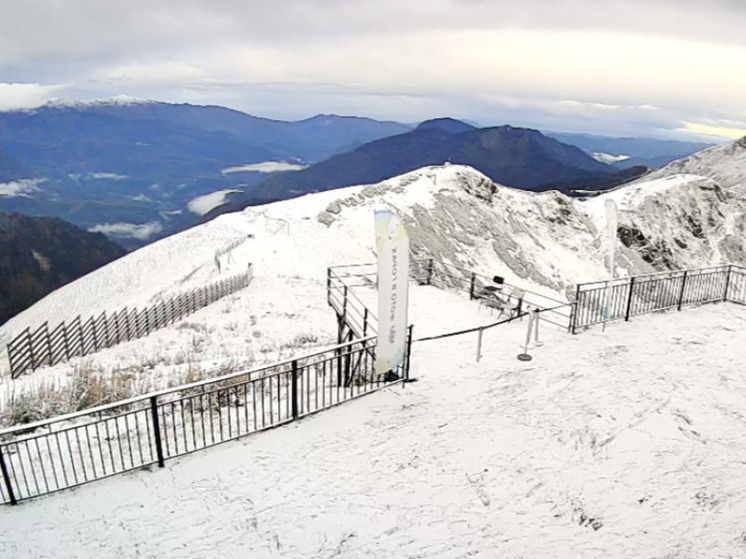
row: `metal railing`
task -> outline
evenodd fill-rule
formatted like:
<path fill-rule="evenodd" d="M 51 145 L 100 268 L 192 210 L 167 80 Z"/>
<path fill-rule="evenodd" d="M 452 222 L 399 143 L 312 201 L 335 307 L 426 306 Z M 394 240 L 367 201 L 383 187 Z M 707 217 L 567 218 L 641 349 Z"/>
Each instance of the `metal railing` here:
<path fill-rule="evenodd" d="M 329 303 L 339 312 L 341 307 L 336 307 L 344 300 L 345 286 L 352 300 L 348 301 L 349 311 L 361 327 L 367 324 L 367 328 L 375 331 L 377 323 L 374 315 L 369 311 L 365 313 L 365 306 L 354 293 L 355 287 L 375 287 L 377 283 L 377 268 L 375 263 L 367 263 L 332 267 L 328 271 L 328 283 Z M 434 259 L 415 259 L 410 262 L 410 279 L 422 285 L 432 285 L 442 288 L 453 289 L 469 295 L 471 299 L 476 299 L 485 286 L 494 285 L 493 279 L 464 268 Z M 521 310 L 539 309 L 545 311 L 541 313 L 541 320 L 569 330 L 572 311 L 572 304 L 539 294 L 521 287 L 525 292 L 522 302 Z M 505 282 L 504 286 L 514 288 L 520 287 Z M 515 298 L 509 294 L 509 299 L 515 302 Z"/>
<path fill-rule="evenodd" d="M 0 430 L 0 502 L 14 504 L 21 501 L 156 464 L 163 467 L 166 460 L 283 424 L 407 379 L 409 372 L 409 350 L 403 364 L 383 378 L 375 374 L 376 338 L 366 337 L 280 363 L 198 382 L 31 424 Z M 411 328 L 406 342 L 411 345 Z"/>
<path fill-rule="evenodd" d="M 734 265 L 727 265 L 714 267 L 651 274 L 579 284 L 576 291 L 575 311 L 571 330 L 574 334 L 578 329 L 601 323 L 622 320 L 628 321 L 632 316 L 675 308 L 679 310 L 685 306 L 725 301 L 746 304 L 746 268 Z"/>

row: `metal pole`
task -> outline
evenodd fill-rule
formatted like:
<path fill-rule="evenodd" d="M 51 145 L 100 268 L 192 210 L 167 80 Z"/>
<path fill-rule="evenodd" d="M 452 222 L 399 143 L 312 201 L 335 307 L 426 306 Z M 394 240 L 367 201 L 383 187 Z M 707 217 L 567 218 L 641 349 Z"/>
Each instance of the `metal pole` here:
<path fill-rule="evenodd" d="M 688 271 L 684 271 L 682 284 L 681 286 L 677 308 L 678 311 L 680 311 L 682 306 L 684 292 L 686 284 L 687 279 Z"/>
<path fill-rule="evenodd" d="M 0 469 L 2 473 L 3 480 L 4 480 L 10 501 L 10 504 L 13 505 L 17 504 L 17 500 L 14 493 L 12 486 L 10 477 L 4 458 L 2 451 L 2 446 L 0 446 Z"/>
<path fill-rule="evenodd" d="M 602 327 L 602 332 L 605 332 L 605 328 L 606 324 L 610 317 L 610 293 L 611 287 L 609 281 L 606 281 L 606 284 L 604 300 L 603 320 Z"/>
<path fill-rule="evenodd" d="M 631 305 L 633 293 L 635 282 L 635 277 L 631 277 L 630 279 L 628 297 L 626 310 L 625 315 L 625 321 L 629 321 L 631 310 Z"/>
<path fill-rule="evenodd" d="M 332 272 L 331 267 L 327 267 L 327 302 L 331 307 L 331 281 L 332 283 L 331 276 Z"/>
<path fill-rule="evenodd" d="M 292 418 L 297 419 L 299 415 L 298 406 L 298 364 L 297 360 L 293 360 L 291 365 L 292 381 L 291 399 L 292 407 Z"/>
<path fill-rule="evenodd" d="M 161 434 L 157 408 L 157 396 L 152 396 L 150 399 L 151 405 L 151 409 L 154 431 L 154 436 L 158 462 L 158 466 L 162 468 L 164 467 L 164 458 L 162 446 Z"/>
<path fill-rule="evenodd" d="M 406 365 L 404 379 L 407 382 L 410 378 L 411 354 L 411 349 L 413 337 L 413 325 L 409 325 L 408 330 L 408 335 L 406 357 Z"/>
<path fill-rule="evenodd" d="M 572 312 L 571 313 L 570 328 L 571 334 L 575 335 L 576 331 L 577 319 L 579 311 L 579 303 L 580 285 L 576 285 L 576 290 L 575 299 Z"/>
<path fill-rule="evenodd" d="M 539 324 L 540 318 L 539 313 L 539 309 L 534 309 L 533 313 L 534 323 L 534 345 L 538 347 L 544 344 L 539 341 Z"/>
<path fill-rule="evenodd" d="M 729 289 L 732 270 L 733 267 L 731 263 L 728 267 L 723 297 L 723 301 L 727 301 L 728 299 L 727 298 Z"/>
<path fill-rule="evenodd" d="M 476 358 L 476 362 L 479 363 L 481 358 L 481 351 L 483 336 L 483 330 L 481 327 L 478 331 L 477 349 Z"/>

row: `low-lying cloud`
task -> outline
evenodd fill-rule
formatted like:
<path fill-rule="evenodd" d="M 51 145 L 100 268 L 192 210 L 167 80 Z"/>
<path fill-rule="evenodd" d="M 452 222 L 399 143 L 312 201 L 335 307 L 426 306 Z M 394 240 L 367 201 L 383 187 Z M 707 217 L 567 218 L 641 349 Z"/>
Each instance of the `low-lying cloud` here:
<path fill-rule="evenodd" d="M 39 190 L 38 185 L 44 183 L 48 179 L 22 179 L 5 183 L 0 183 L 0 197 L 29 197 L 30 194 Z"/>
<path fill-rule="evenodd" d="M 268 173 L 290 171 L 301 170 L 306 168 L 306 165 L 295 164 L 284 162 L 267 161 L 259 163 L 245 165 L 226 168 L 220 172 L 224 175 L 245 172 L 255 172 Z"/>
<path fill-rule="evenodd" d="M 236 192 L 237 190 L 227 189 L 225 190 L 217 191 L 195 198 L 189 202 L 187 206 L 190 212 L 194 213 L 201 216 L 224 203 L 226 195 L 232 192 Z"/>
<path fill-rule="evenodd" d="M 161 232 L 163 228 L 159 222 L 154 221 L 143 224 L 136 224 L 120 222 L 111 224 L 109 223 L 99 224 L 87 230 L 91 232 L 100 232 L 108 236 L 125 239 L 136 239 L 145 241 L 149 239 L 154 235 Z"/>

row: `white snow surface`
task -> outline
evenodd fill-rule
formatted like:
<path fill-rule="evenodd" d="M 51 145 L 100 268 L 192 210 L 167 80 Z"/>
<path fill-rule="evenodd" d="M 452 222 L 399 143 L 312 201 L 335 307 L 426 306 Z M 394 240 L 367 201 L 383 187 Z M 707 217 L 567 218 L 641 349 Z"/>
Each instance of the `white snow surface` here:
<path fill-rule="evenodd" d="M 746 385 L 742 369 L 746 348 L 740 341 L 746 318 L 744 307 L 723 303 L 675 312 L 651 314 L 575 336 L 547 328 L 540 330 L 541 346 L 528 347 L 533 360 L 525 364 L 514 357 L 523 349 L 527 323 L 518 322 L 485 332 L 482 361 L 475 363 L 476 334 L 413 344 L 413 384 L 390 388 L 286 426 L 167 462 L 165 468 L 119 476 L 0 510 L 0 556 L 60 558 L 168 557 L 173 558 L 250 557 L 254 558 L 411 557 L 671 558 L 740 557 L 746 550 L 743 522 L 746 512 L 746 441 L 743 407 Z M 410 303 L 416 338 L 491 318 L 466 298 L 431 287 L 414 286 Z M 328 309 L 315 317 L 332 326 L 335 317 Z"/>
<path fill-rule="evenodd" d="M 48 101 L 44 106 L 49 107 L 79 107 L 102 106 L 127 106 L 143 104 L 154 104 L 160 102 L 138 98 L 124 94 L 120 94 L 109 98 L 101 99 L 79 100 L 73 101 L 57 98 Z"/>
<path fill-rule="evenodd" d="M 711 179 L 721 187 L 743 196 L 746 192 L 746 137 L 738 140 L 706 149 L 679 160 L 675 161 L 643 178 L 637 180 L 640 182 L 644 182 L 650 179 L 680 174 L 688 174 L 697 175 Z"/>
<path fill-rule="evenodd" d="M 744 346 L 741 341 L 746 315 L 744 307 L 726 303 L 646 316 L 574 336 L 543 326 L 530 363 L 516 361 L 526 337 L 525 321 L 485 331 L 482 361 L 475 363 L 476 334 L 414 344 L 412 376 L 419 382 L 385 390 L 293 424 L 168 462 L 165 469 L 127 474 L 0 510 L 0 557 L 499 557 L 662 558 L 738 557 L 746 554 L 746 456 Z M 374 261 L 373 209 L 393 208 L 409 230 L 414 257 L 440 259 L 560 298 L 576 283 L 606 276 L 601 245 L 603 197 L 583 202 L 553 192 L 537 194 L 501 187 L 467 166 L 429 167 L 377 184 L 320 193 L 231 214 L 147 246 L 58 290 L 0 328 L 0 343 L 27 327 L 149 303 L 255 266 L 252 285 L 148 337 L 27 375 L 12 385 L 0 368 L 5 393 L 47 378 L 63 384 L 81 366 L 100 371 L 135 371 L 141 379 L 164 383 L 186 367 L 225 371 L 275 361 L 332 343 L 336 321 L 324 298 L 327 266 Z M 690 262 L 703 267 L 736 253 L 742 202 L 703 173 L 629 186 L 609 193 L 620 205 L 620 225 L 638 228 L 670 267 Z M 410 315 L 416 338 L 486 324 L 495 318 L 465 297 L 431 287 L 412 286 Z M 639 246 L 620 249 L 617 267 L 629 272 L 652 271 Z M 251 234 L 248 240 L 214 263 L 215 250 Z"/>
<path fill-rule="evenodd" d="M 221 278 L 214 261 L 214 250 L 239 237 L 254 235 L 231 256 L 238 270 L 253 262 L 255 277 L 281 283 L 288 277 L 321 282 L 328 266 L 375 261 L 372 210 L 390 208 L 400 214 L 409 232 L 414 258 L 436 258 L 489 276 L 502 275 L 507 282 L 559 299 L 569 300 L 577 283 L 605 278 L 608 273 L 601 236 L 605 223 L 602 207 L 605 197 L 615 197 L 621 209 L 619 225 L 641 231 L 645 238 L 643 246 L 619 246 L 616 265 L 620 273 L 642 273 L 668 268 L 674 269 L 731 263 L 746 264 L 743 240 L 746 223 L 745 201 L 725 191 L 708 178 L 684 175 L 629 185 L 592 200 L 573 200 L 553 191 L 540 194 L 499 186 L 472 168 L 456 165 L 424 168 L 380 183 L 323 192 L 227 215 L 145 247 L 58 290 L 0 327 L 0 347 L 27 327 L 36 328 L 48 319 L 50 325 L 63 321 L 146 304 Z M 252 298 L 277 297 L 277 292 L 261 293 L 251 286 Z M 8 360 L 0 359 L 0 376 Z"/>

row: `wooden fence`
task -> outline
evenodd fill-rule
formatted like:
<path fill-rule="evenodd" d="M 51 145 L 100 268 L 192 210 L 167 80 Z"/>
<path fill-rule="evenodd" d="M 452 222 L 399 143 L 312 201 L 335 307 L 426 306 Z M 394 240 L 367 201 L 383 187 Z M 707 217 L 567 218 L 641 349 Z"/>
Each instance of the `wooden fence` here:
<path fill-rule="evenodd" d="M 79 316 L 69 322 L 50 327 L 47 322 L 32 331 L 29 327 L 22 332 L 7 345 L 12 378 L 16 378 L 25 372 L 45 365 L 50 366 L 78 356 L 84 356 L 123 342 L 147 336 L 153 331 L 167 326 L 223 297 L 248 286 L 252 279 L 252 267 L 250 263 L 247 271 L 203 287 L 186 292 L 143 309 L 124 309 L 108 314 L 104 312 L 97 316 L 84 319 Z"/>

